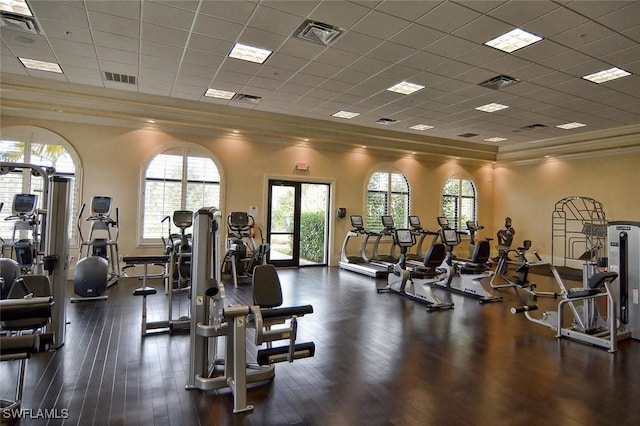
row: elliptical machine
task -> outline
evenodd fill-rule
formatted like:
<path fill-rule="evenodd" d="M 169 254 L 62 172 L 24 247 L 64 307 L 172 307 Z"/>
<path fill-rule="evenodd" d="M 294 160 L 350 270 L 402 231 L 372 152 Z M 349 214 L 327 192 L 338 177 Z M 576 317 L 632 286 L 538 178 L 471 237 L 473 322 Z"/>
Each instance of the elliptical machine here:
<path fill-rule="evenodd" d="M 235 289 L 238 288 L 238 280 L 244 278 L 251 278 L 255 266 L 266 264 L 266 256 L 269 249 L 269 245 L 265 243 L 263 238 L 260 245 L 257 245 L 253 236 L 253 230 L 255 227 L 255 222 L 254 217 L 245 212 L 231 212 L 227 218 L 227 227 L 228 231 L 227 240 L 227 251 L 222 263 L 222 269 L 231 273 Z"/>
<path fill-rule="evenodd" d="M 423 261 L 423 266 L 408 269 L 406 264 L 407 250 L 416 244 L 416 237 L 411 229 L 395 229 L 394 234 L 394 243 L 400 247 L 401 254 L 397 263 L 389 267 L 388 282 L 386 287 L 377 289 L 377 293 L 388 292 L 395 293 L 426 304 L 428 311 L 451 309 L 455 307 L 453 303 L 444 302 L 434 295 L 431 285 L 446 278 L 449 270 L 441 268 L 446 256 L 446 249 L 443 243 L 432 244 Z"/>
<path fill-rule="evenodd" d="M 18 264 L 15 260 L 4 257 L 4 250 L 0 254 L 0 300 L 6 299 L 13 283 L 20 273 L 20 268 Z M 4 203 L 0 202 L 0 213 L 4 207 Z M 5 241 L 0 237 L 0 241 L 4 248 Z"/>
<path fill-rule="evenodd" d="M 112 198 L 107 196 L 94 196 L 91 200 L 89 217 L 84 220 L 91 223 L 88 239 L 84 239 L 81 226 L 83 213 L 87 204 L 83 204 L 78 216 L 77 227 L 80 240 L 80 246 L 78 260 L 74 273 L 74 292 L 78 297 L 71 298 L 71 302 L 84 301 L 106 300 L 108 296 L 105 293 L 107 288 L 117 283 L 120 277 L 120 269 L 118 248 L 119 228 L 119 210 L 115 209 L 116 219 L 111 219 L 112 203 Z"/>
<path fill-rule="evenodd" d="M 162 219 L 162 223 L 169 221 L 168 228 L 168 238 L 161 237 L 165 248 L 165 255 L 170 255 L 167 274 L 169 278 L 167 293 L 172 289 L 189 288 L 191 284 L 191 263 L 192 251 L 191 234 L 187 234 L 185 231 L 193 225 L 193 211 L 189 210 L 175 210 L 172 217 L 167 216 Z M 171 221 L 181 231 L 178 233 L 171 233 Z"/>
<path fill-rule="evenodd" d="M 14 221 L 11 242 L 2 244 L 2 251 L 3 257 L 7 247 L 9 250 L 9 258 L 14 258 L 18 265 L 21 274 L 38 273 L 42 273 L 41 263 L 38 259 L 39 254 L 40 234 L 40 221 L 38 217 L 37 206 L 37 196 L 34 194 L 15 194 L 13 199 L 12 208 L 12 214 L 4 219 L 7 221 Z M 24 233 L 31 233 L 26 239 Z"/>

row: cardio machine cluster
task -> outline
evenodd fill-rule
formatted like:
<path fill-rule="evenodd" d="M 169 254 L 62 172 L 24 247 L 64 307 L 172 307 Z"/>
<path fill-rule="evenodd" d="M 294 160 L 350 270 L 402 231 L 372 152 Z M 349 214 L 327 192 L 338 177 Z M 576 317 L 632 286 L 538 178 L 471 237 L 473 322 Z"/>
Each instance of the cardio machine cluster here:
<path fill-rule="evenodd" d="M 539 296 L 552 297 L 559 300 L 557 310 L 544 312 L 539 318 L 530 313 L 541 308 L 535 303 L 511 308 L 512 314 L 524 314 L 528 320 L 555 330 L 557 337 L 569 337 L 613 352 L 617 350 L 617 342 L 632 336 L 631 330 L 620 320 L 629 314 L 620 303 L 614 283 L 619 276 L 616 272 L 601 272 L 594 261 L 585 258 L 583 287 L 569 288 L 552 262 L 545 262 L 534 250 L 532 262 L 527 254 L 533 243 L 526 239 L 520 246 L 513 248 L 515 232 L 510 218 L 506 217 L 504 227 L 496 234 L 498 255 L 491 258 L 492 238 L 477 239 L 477 233 L 484 228 L 475 222 L 467 222 L 467 232 L 459 231 L 451 227 L 446 217 L 437 217 L 439 231 L 428 231 L 422 227 L 418 216 L 409 216 L 409 228 L 396 229 L 391 216 L 381 216 L 383 228 L 380 232 L 372 232 L 365 228 L 362 216 L 354 215 L 351 219 L 352 229 L 347 232 L 342 247 L 340 268 L 372 277 L 386 278 L 385 286 L 376 285 L 377 293 L 393 293 L 425 304 L 427 311 L 454 309 L 451 299 L 443 300 L 433 291 L 438 288 L 473 298 L 482 303 L 504 301 L 503 296 L 494 292 L 509 288 L 524 291 L 536 301 Z M 558 288 L 554 291 L 541 291 L 530 280 L 530 268 L 540 268 L 550 275 Z M 464 259 L 453 254 L 462 241 L 461 235 L 469 239 L 469 256 Z M 359 255 L 349 255 L 349 241 L 361 239 Z M 600 298 L 606 300 L 606 312 L 602 315 L 598 302 Z M 388 254 L 380 254 L 384 241 L 389 248 Z M 426 249 L 424 242 L 431 239 Z"/>

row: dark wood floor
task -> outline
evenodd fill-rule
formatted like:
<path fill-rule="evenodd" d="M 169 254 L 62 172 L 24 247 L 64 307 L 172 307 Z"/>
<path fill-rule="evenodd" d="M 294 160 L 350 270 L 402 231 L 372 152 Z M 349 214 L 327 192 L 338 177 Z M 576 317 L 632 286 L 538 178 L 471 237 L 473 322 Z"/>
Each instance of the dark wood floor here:
<path fill-rule="evenodd" d="M 247 396 L 256 409 L 247 414 L 233 414 L 230 392 L 185 391 L 188 371 L 189 335 L 159 335 L 140 338 L 141 300 L 130 295 L 139 282 L 128 278 L 108 290 L 110 298 L 105 302 L 69 304 L 68 317 L 70 322 L 65 346 L 56 352 L 36 355 L 28 364 L 23 407 L 35 409 L 68 409 L 68 420 L 23 420 L 21 424 L 136 425 L 451 425 L 636 425 L 640 420 L 640 341 L 622 341 L 617 353 L 554 337 L 552 331 L 510 314 L 508 309 L 528 299 L 510 290 L 503 291 L 505 302 L 481 305 L 474 300 L 437 290 L 439 296 L 455 301 L 455 310 L 427 313 L 425 306 L 392 294 L 377 294 L 375 280 L 331 267 L 280 270 L 286 304 L 313 304 L 316 313 L 299 320 L 300 340 L 313 340 L 317 348 L 315 357 L 277 365 L 274 381 L 250 390 Z M 10 394 L 16 363 L 1 362 L 2 395 Z M 237 291 L 227 284 L 228 301 L 247 300 L 250 290 L 247 282 Z M 165 295 L 150 297 L 150 309 L 160 315 Z M 539 299 L 540 304 L 550 308 L 556 303 L 551 299 Z"/>

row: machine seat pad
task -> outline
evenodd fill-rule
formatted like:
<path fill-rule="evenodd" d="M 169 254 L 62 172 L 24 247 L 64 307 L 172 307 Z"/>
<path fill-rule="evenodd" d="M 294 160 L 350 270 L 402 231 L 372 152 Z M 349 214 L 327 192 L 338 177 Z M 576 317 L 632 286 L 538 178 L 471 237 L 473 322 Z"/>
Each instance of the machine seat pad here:
<path fill-rule="evenodd" d="M 579 287 L 577 288 L 572 288 L 568 289 L 567 294 L 567 298 L 571 299 L 572 298 L 577 298 L 597 295 L 601 293 L 600 292 L 598 288 L 585 288 Z"/>
<path fill-rule="evenodd" d="M 477 263 L 466 262 L 461 265 L 460 269 L 460 273 L 463 274 L 477 274 L 482 273 L 488 270 L 488 268 L 486 265 Z"/>
<path fill-rule="evenodd" d="M 0 356 L 2 356 L 2 360 L 12 360 L 28 358 L 33 354 L 40 352 L 40 336 L 37 334 L 24 334 L 26 335 L 8 336 L 4 336 L 0 337 Z"/>
<path fill-rule="evenodd" d="M 289 346 L 282 346 L 280 347 L 276 347 L 259 350 L 257 354 L 257 361 L 259 365 L 268 365 L 274 362 L 278 362 L 286 360 L 285 358 L 275 361 L 271 358 L 278 355 L 285 355 L 289 353 Z M 297 356 L 294 355 L 294 359 L 309 357 L 313 357 L 315 353 L 315 344 L 312 342 L 308 342 L 304 343 L 294 344 L 294 354 L 300 354 Z"/>
<path fill-rule="evenodd" d="M 166 255 L 142 255 L 140 256 L 127 256 L 123 257 L 123 261 L 127 264 L 166 264 L 169 260 L 170 256 Z"/>
<path fill-rule="evenodd" d="M 279 308 L 261 309 L 261 314 L 263 319 L 288 318 L 295 316 L 301 316 L 313 313 L 313 305 L 304 305 L 302 306 L 287 307 Z"/>
<path fill-rule="evenodd" d="M 417 267 L 410 273 L 410 277 L 413 278 L 434 278 L 438 276 L 441 272 L 437 268 L 433 268 Z"/>
<path fill-rule="evenodd" d="M 136 296 L 145 296 L 156 294 L 157 292 L 155 288 L 146 286 L 148 287 L 141 287 L 134 290 L 133 295 Z"/>
<path fill-rule="evenodd" d="M 8 321 L 27 320 L 45 318 L 51 317 L 53 301 L 53 297 L 37 297 L 30 299 L 5 299 L 0 302 L 0 316 L 3 322 Z M 24 329 L 28 329 L 32 327 L 27 327 Z"/>
<path fill-rule="evenodd" d="M 610 282 L 616 279 L 619 275 L 615 272 L 605 272 L 603 273 L 596 273 L 589 279 L 587 284 L 590 289 L 595 289 L 603 287 L 605 282 L 609 281 Z"/>

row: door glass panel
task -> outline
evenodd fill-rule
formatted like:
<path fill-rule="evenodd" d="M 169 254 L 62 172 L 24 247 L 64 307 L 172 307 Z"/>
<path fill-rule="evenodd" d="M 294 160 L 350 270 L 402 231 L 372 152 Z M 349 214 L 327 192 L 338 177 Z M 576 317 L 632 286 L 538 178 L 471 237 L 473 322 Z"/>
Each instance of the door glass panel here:
<path fill-rule="evenodd" d="M 270 245 L 270 260 L 289 260 L 293 259 L 293 252 L 295 216 L 295 187 L 291 186 L 278 186 L 274 185 L 271 190 Z"/>
<path fill-rule="evenodd" d="M 326 264 L 326 257 L 327 249 L 326 245 L 328 234 L 327 217 L 329 198 L 329 186 L 325 184 L 302 184 L 301 189 L 301 207 L 300 230 L 300 265 L 321 264 Z"/>

